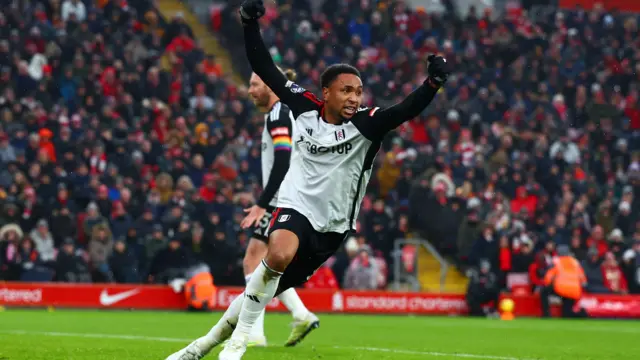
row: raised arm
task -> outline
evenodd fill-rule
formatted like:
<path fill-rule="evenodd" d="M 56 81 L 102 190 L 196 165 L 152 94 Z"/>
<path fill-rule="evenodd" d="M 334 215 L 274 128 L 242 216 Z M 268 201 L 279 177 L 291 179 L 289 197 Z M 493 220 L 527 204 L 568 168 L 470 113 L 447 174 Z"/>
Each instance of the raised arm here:
<path fill-rule="evenodd" d="M 361 130 L 366 137 L 372 140 L 382 138 L 389 132 L 401 125 L 401 124 L 414 118 L 420 114 L 430 103 L 438 91 L 439 87 L 434 88 L 427 84 L 423 84 L 402 101 L 386 109 L 382 109 L 377 107 L 367 110 L 367 116 L 363 116 L 363 120 L 363 125 Z"/>
<path fill-rule="evenodd" d="M 354 120 L 360 122 L 356 124 L 364 135 L 371 140 L 381 139 L 386 134 L 399 126 L 403 123 L 412 119 L 419 115 L 431 102 L 440 88 L 446 81 L 449 72 L 446 65 L 446 60 L 442 57 L 430 55 L 429 76 L 425 82 L 399 103 L 385 109 L 375 107 L 371 109 L 367 109 L 365 114 L 359 114 Z"/>
<path fill-rule="evenodd" d="M 255 20 L 243 20 L 244 34 L 246 54 L 252 69 L 264 82 L 282 101 L 286 101 L 290 94 L 292 94 L 286 86 L 288 81 L 275 64 L 261 36 L 258 22 Z"/>
<path fill-rule="evenodd" d="M 284 74 L 280 71 L 274 62 L 261 36 L 259 25 L 257 20 L 264 14 L 264 6 L 261 0 L 246 0 L 239 9 L 244 30 L 245 48 L 252 69 L 263 81 L 280 99 L 284 103 L 293 111 L 295 119 L 299 114 L 309 111 L 318 109 L 322 106 L 322 102 L 315 97 L 316 96 L 286 78 Z"/>

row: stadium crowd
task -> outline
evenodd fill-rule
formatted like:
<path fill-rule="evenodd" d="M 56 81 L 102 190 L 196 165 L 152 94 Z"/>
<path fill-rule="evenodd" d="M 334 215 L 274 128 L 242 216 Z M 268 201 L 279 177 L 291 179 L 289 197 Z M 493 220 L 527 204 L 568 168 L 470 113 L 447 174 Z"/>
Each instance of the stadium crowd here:
<path fill-rule="evenodd" d="M 0 14 L 0 66 L 2 74 L 0 105 L 0 194 L 2 209 L 0 216 L 0 277 L 5 279 L 75 281 L 165 282 L 186 266 L 205 261 L 221 283 L 243 281 L 238 267 L 246 237 L 237 227 L 241 209 L 250 204 L 260 164 L 258 146 L 253 139 L 255 121 L 246 94 L 230 82 L 213 57 L 203 53 L 180 14 L 166 23 L 149 1 L 61 1 L 34 0 L 3 2 Z"/>
<path fill-rule="evenodd" d="M 382 288 L 390 280 L 393 240 L 419 233 L 465 270 L 487 260 L 495 273 L 524 272 L 537 287 L 557 245 L 569 245 L 575 257 L 584 262 L 591 292 L 640 292 L 640 228 L 637 217 L 640 201 L 640 108 L 637 103 L 640 78 L 640 39 L 636 17 L 597 10 L 560 12 L 533 17 L 514 6 L 502 17 L 472 11 L 463 19 L 449 11 L 439 15 L 408 7 L 401 1 L 325 1 L 321 11 L 311 12 L 311 2 L 286 0 L 263 17 L 265 38 L 280 65 L 297 69 L 301 86 L 316 90 L 321 69 L 338 61 L 356 64 L 364 76 L 366 105 L 386 106 L 395 102 L 425 80 L 425 56 L 442 51 L 457 69 L 430 108 L 388 138 L 379 156 L 355 235 L 309 286 L 342 286 L 365 289 Z M 264 117 L 253 109 L 245 85 L 235 84 L 210 55 L 205 54 L 180 16 L 164 21 L 148 1 L 25 0 L 2 5 L 0 16 L 0 225 L 0 279 L 19 280 L 165 282 L 193 263 L 208 263 L 217 284 L 244 284 L 241 261 L 250 233 L 239 228 L 244 209 L 253 204 L 260 191 L 260 134 Z M 234 6 L 223 10 L 220 36 L 226 36 L 232 55 L 240 32 Z"/>
<path fill-rule="evenodd" d="M 489 10 L 479 14 L 473 7 L 465 18 L 459 18 L 449 5 L 444 15 L 406 7 L 403 1 L 346 1 L 328 0 L 315 12 L 306 1 L 283 1 L 267 9 L 262 28 L 273 57 L 280 65 L 297 69 L 301 86 L 316 91 L 321 70 L 328 64 L 342 62 L 356 64 L 364 76 L 366 105 L 393 105 L 425 79 L 425 56 L 441 51 L 457 69 L 433 104 L 418 118 L 402 127 L 395 136 L 389 136 L 378 161 L 360 221 L 365 252 L 372 252 L 390 263 L 393 239 L 406 235 L 408 229 L 429 240 L 463 269 L 476 266 L 487 259 L 505 286 L 506 273 L 528 273 L 532 287 L 539 287 L 557 245 L 568 245 L 587 271 L 590 291 L 623 293 L 640 291 L 640 230 L 638 226 L 640 158 L 638 88 L 640 77 L 640 44 L 637 15 L 606 12 L 600 4 L 592 10 L 554 11 L 529 15 L 515 2 L 509 2 L 504 16 L 498 17 Z M 237 22 L 233 21 L 235 8 L 228 8 L 220 31 L 232 37 L 230 43 L 241 43 Z M 352 265 L 366 272 L 355 260 Z M 346 244 L 357 253 L 359 247 Z M 381 284 L 370 281 L 370 288 Z"/>

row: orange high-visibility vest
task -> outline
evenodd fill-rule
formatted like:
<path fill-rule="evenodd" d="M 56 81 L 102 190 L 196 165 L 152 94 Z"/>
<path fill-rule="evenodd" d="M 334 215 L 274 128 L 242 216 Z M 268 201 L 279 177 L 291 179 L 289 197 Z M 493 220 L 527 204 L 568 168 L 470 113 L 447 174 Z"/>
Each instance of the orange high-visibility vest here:
<path fill-rule="evenodd" d="M 214 284 L 212 275 L 208 272 L 200 272 L 187 281 L 184 288 L 185 297 L 188 305 L 196 309 L 211 309 L 215 302 L 215 298 L 217 291 L 217 289 Z"/>
<path fill-rule="evenodd" d="M 560 296 L 577 300 L 581 298 L 582 292 L 582 285 L 587 281 L 583 270 L 579 262 L 574 258 L 570 256 L 562 256 L 553 259 L 553 267 L 547 271 L 544 281 L 547 286 L 552 285 L 556 293 Z"/>

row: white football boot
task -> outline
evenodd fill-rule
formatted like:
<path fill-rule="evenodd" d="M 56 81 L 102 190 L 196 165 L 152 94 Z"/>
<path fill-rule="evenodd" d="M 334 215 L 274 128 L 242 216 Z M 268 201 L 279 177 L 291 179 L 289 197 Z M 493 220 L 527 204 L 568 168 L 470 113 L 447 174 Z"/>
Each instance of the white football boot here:
<path fill-rule="evenodd" d="M 234 339 L 232 336 L 226 343 L 223 350 L 220 353 L 218 359 L 221 360 L 240 360 L 246 351 L 247 347 L 248 340 L 247 338 L 241 339 Z"/>

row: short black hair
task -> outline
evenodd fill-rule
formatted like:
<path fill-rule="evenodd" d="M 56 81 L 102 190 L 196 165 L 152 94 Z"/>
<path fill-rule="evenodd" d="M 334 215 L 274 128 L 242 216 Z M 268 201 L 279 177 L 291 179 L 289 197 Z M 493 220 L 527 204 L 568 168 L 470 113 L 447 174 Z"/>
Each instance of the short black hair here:
<path fill-rule="evenodd" d="M 321 78 L 321 88 L 329 87 L 332 83 L 339 75 L 344 74 L 352 74 L 361 77 L 359 70 L 352 66 L 352 65 L 342 63 L 338 64 L 334 64 L 330 66 L 322 73 Z"/>

